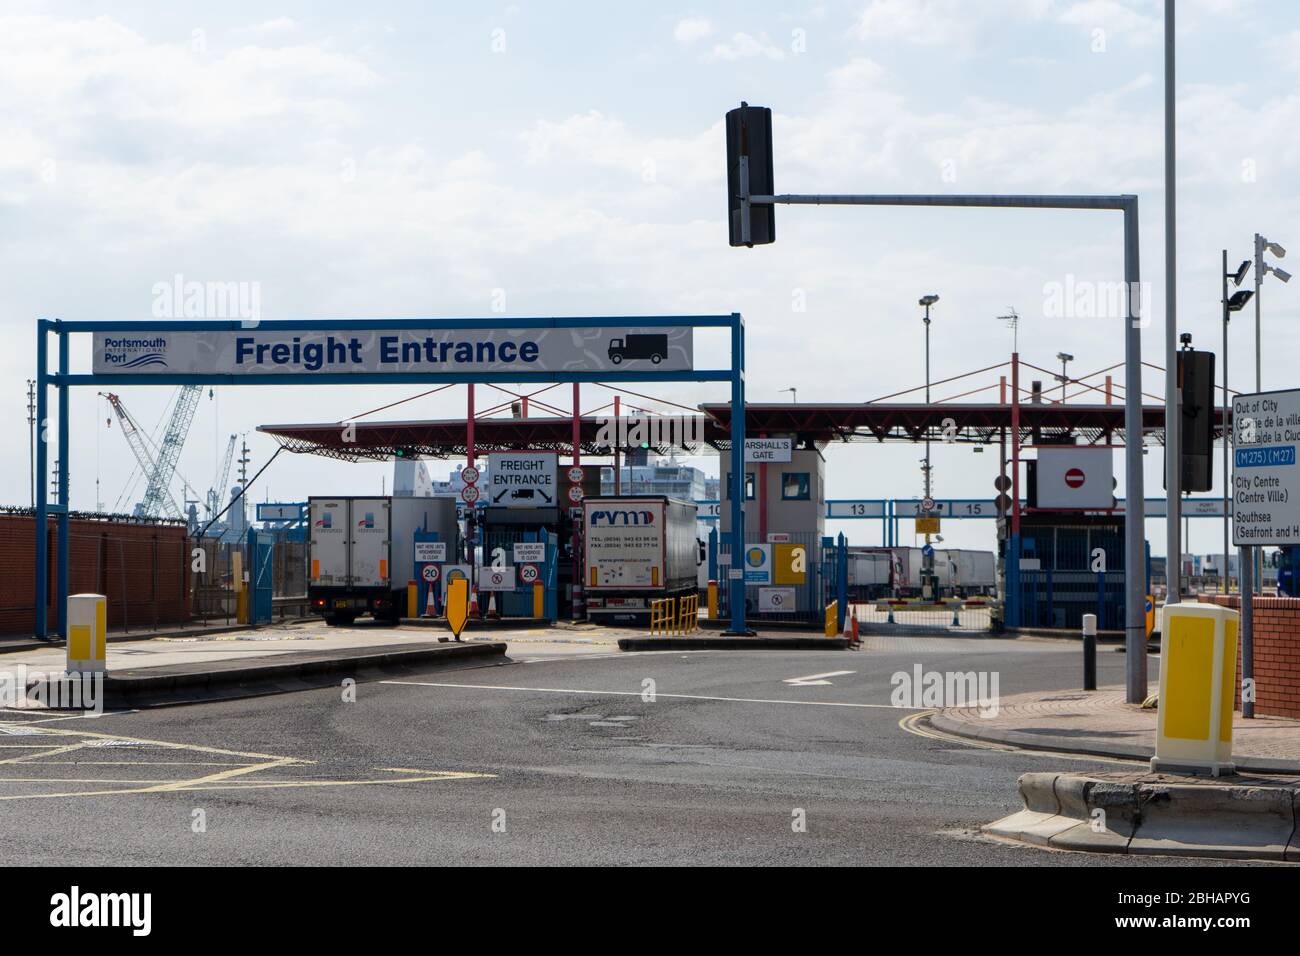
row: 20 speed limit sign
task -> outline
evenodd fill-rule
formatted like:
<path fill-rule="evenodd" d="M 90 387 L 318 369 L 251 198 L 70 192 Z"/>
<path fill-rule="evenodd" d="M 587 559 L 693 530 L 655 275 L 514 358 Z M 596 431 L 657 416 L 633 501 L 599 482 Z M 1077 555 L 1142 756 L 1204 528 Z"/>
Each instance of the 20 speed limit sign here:
<path fill-rule="evenodd" d="M 422 579 L 427 582 L 433 583 L 439 580 L 440 574 L 440 565 L 436 564 L 425 564 L 421 570 Z"/>
<path fill-rule="evenodd" d="M 524 564 L 519 566 L 519 577 L 522 584 L 529 585 L 536 583 L 540 577 L 540 570 L 536 564 Z"/>

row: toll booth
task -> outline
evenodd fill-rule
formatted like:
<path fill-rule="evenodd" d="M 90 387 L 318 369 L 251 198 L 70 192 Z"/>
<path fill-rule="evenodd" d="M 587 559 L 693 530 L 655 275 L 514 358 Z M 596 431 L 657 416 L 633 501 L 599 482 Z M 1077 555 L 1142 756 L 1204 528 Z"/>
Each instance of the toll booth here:
<path fill-rule="evenodd" d="M 560 614 L 571 615 L 573 570 L 571 543 L 576 521 L 565 508 L 516 509 L 490 506 L 476 510 L 477 542 L 481 544 L 478 573 L 479 606 L 486 610 L 491 598 L 496 597 L 497 611 L 503 617 L 535 618 L 534 587 L 539 581 L 544 589 L 544 617 L 555 621 Z"/>
<path fill-rule="evenodd" d="M 729 456 L 721 456 L 721 497 L 719 535 L 710 535 L 708 556 L 709 578 L 722 581 L 738 570 L 745 581 L 746 619 L 754 620 L 821 622 L 828 595 L 838 593 L 834 542 L 825 536 L 825 460 L 821 450 L 809 441 L 799 448 L 795 436 L 746 438 L 746 465 L 743 486 L 745 525 L 743 554 L 733 556 L 730 545 L 732 484 Z M 729 613 L 729 588 L 721 588 L 721 615 Z"/>
<path fill-rule="evenodd" d="M 1075 630 L 1081 627 L 1083 614 L 1097 614 L 1097 627 L 1103 630 L 1123 630 L 1125 626 L 1125 584 L 1127 576 L 1123 516 L 1103 515 L 1022 514 L 1021 526 L 1018 588 L 1006 603 L 1006 624 L 1013 627 L 1036 627 Z M 1143 594 L 1150 593 L 1151 563 L 1148 542 L 1144 566 L 1138 570 L 1144 581 Z"/>

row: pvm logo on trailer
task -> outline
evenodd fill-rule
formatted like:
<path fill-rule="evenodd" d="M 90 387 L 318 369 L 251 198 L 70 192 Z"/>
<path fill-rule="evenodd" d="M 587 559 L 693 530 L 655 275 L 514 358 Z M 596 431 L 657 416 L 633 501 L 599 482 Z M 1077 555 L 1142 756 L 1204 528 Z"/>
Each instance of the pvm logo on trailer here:
<path fill-rule="evenodd" d="M 332 528 L 332 512 L 327 511 L 314 523 L 317 528 L 328 529 Z"/>
<path fill-rule="evenodd" d="M 103 344 L 103 363 L 116 369 L 137 369 L 152 366 L 168 367 L 164 356 L 168 345 L 166 337 L 160 335 L 149 338 L 121 338 L 105 337 Z"/>
<path fill-rule="evenodd" d="M 604 510 L 591 512 L 591 523 L 593 527 L 599 527 L 602 523 L 612 526 L 620 524 L 625 526 L 632 525 L 651 525 L 654 521 L 654 513 L 648 510 L 632 511 L 623 510 L 615 511 Z"/>
<path fill-rule="evenodd" d="M 375 527 L 374 512 L 366 512 L 358 522 L 358 528 L 372 529 Z"/>

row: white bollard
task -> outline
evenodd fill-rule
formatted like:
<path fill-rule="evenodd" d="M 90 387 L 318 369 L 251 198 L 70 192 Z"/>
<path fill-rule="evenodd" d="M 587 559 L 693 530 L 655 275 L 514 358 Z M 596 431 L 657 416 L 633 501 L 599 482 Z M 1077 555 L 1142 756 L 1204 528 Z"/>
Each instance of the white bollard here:
<path fill-rule="evenodd" d="M 77 594 L 68 596 L 66 610 L 66 657 L 65 666 L 67 672 L 102 673 L 106 670 L 106 627 L 107 605 L 105 596 L 97 594 Z"/>

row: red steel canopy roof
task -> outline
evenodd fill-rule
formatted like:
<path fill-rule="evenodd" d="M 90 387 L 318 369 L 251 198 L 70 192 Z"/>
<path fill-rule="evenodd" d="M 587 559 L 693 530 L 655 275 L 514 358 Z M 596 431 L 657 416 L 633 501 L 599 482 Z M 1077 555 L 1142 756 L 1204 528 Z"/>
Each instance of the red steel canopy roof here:
<path fill-rule="evenodd" d="M 748 404 L 745 411 L 748 434 L 795 435 L 800 444 L 821 447 L 836 441 L 943 441 L 949 432 L 957 443 L 984 444 L 998 441 L 1002 429 L 1010 429 L 1012 408 L 1005 404 L 967 404 L 840 403 L 834 404 Z M 336 423 L 262 425 L 258 430 L 275 437 L 290 451 L 350 460 L 394 458 L 398 450 L 413 457 L 442 458 L 464 457 L 467 450 L 466 420 L 370 422 Z M 1050 403 L 1022 403 L 1020 407 L 1022 444 L 1057 443 L 1069 435 L 1091 444 L 1123 443 L 1124 406 Z M 501 418 L 475 419 L 475 453 L 527 449 L 567 452 L 572 450 L 573 420 L 568 417 Z M 703 444 L 719 449 L 730 447 L 730 404 L 701 404 Z M 609 418 L 585 415 L 579 424 L 581 453 L 588 456 L 608 455 L 611 450 L 597 439 Z M 1164 407 L 1148 404 L 1143 410 L 1144 432 L 1163 444 Z M 1222 409 L 1215 409 L 1216 436 L 1220 431 Z M 652 446 L 657 453 L 667 453 L 665 443 Z M 700 443 L 691 443 L 688 450 L 696 450 Z"/>

